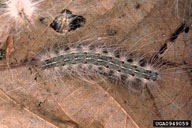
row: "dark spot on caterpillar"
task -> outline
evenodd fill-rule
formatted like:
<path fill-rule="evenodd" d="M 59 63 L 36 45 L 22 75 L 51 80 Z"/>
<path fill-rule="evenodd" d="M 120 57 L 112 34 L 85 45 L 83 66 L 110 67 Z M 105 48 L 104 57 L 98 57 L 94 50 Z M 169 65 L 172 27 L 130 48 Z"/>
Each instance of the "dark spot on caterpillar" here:
<path fill-rule="evenodd" d="M 130 73 L 131 76 L 135 76 L 135 74 L 134 73 Z"/>
<path fill-rule="evenodd" d="M 167 43 L 166 43 L 160 48 L 159 53 L 159 54 L 163 54 L 167 48 Z"/>
<path fill-rule="evenodd" d="M 103 71 L 103 67 L 99 67 L 97 68 L 101 71 Z"/>
<path fill-rule="evenodd" d="M 81 27 L 85 24 L 86 20 L 83 16 L 75 15 L 71 13 L 73 12 L 69 11 L 71 10 L 65 9 L 57 16 L 56 16 L 52 23 L 51 22 L 50 27 L 54 29 L 56 32 L 61 33 L 69 32 L 70 31 L 75 30 L 80 27 Z"/>
<path fill-rule="evenodd" d="M 188 33 L 189 29 L 189 27 L 186 27 L 185 24 L 181 24 L 181 25 L 171 36 L 169 40 L 172 42 L 173 42 L 179 37 L 177 36 L 183 32 Z"/>
<path fill-rule="evenodd" d="M 108 53 L 107 49 L 103 49 L 103 53 L 107 54 Z"/>
<path fill-rule="evenodd" d="M 119 72 L 121 72 L 121 70 L 116 70 Z"/>
<path fill-rule="evenodd" d="M 143 77 L 147 80 L 150 80 L 150 77 L 148 76 Z"/>
<path fill-rule="evenodd" d="M 153 73 L 149 70 L 146 70 L 147 73 Z"/>
<path fill-rule="evenodd" d="M 138 62 L 140 66 L 144 67 L 146 64 L 146 60 L 142 59 Z"/>
<path fill-rule="evenodd" d="M 100 54 L 98 53 L 95 55 L 100 56 Z"/>
<path fill-rule="evenodd" d="M 94 50 L 95 48 L 95 46 L 91 45 L 90 47 L 89 45 L 89 50 Z"/>
<path fill-rule="evenodd" d="M 112 76 L 114 73 L 113 69 L 112 71 L 111 69 L 108 73 L 109 76 Z"/>
<path fill-rule="evenodd" d="M 133 59 L 127 59 L 127 62 L 132 63 L 133 61 Z"/>
<path fill-rule="evenodd" d="M 120 58 L 120 50 L 119 52 L 118 50 L 114 52 L 114 56 L 117 58 Z"/>
<path fill-rule="evenodd" d="M 106 72 L 105 72 L 103 67 L 98 67 L 98 71 L 99 69 L 98 73 L 103 74 L 101 75 L 107 76 Z"/>

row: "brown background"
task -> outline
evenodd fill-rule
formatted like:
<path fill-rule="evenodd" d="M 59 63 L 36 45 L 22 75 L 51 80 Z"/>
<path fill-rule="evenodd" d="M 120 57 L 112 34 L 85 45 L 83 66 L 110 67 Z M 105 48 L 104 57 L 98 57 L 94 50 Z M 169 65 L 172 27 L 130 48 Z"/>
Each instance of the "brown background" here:
<path fill-rule="evenodd" d="M 54 127 L 65 128 L 76 128 L 80 127 L 85 128 L 127 128 L 131 127 L 152 128 L 152 120 L 159 119 L 192 119 L 192 88 L 191 79 L 192 49 L 191 37 L 192 33 L 191 30 L 187 33 L 181 33 L 176 40 L 172 47 L 168 49 L 162 59 L 179 65 L 177 73 L 174 67 L 166 67 L 171 70 L 165 70 L 165 80 L 155 85 L 150 85 L 150 89 L 135 93 L 123 86 L 114 85 L 109 83 L 91 83 L 75 78 L 61 78 L 52 79 L 43 77 L 41 72 L 27 66 L 0 72 L 0 127 L 13 127 L 24 128 L 28 127 L 33 128 L 41 127 L 50 128 Z M 86 38 L 96 42 L 99 37 L 107 43 L 116 45 L 125 48 L 127 51 L 138 50 L 138 52 L 151 55 L 156 51 L 169 39 L 171 34 L 178 28 L 183 20 L 190 26 L 191 20 L 192 6 L 190 0 L 179 1 L 179 12 L 176 11 L 176 0 L 88 0 L 53 0 L 55 1 L 48 0 L 40 6 L 40 16 L 46 19 L 42 22 L 36 19 L 35 25 L 28 28 L 23 27 L 22 32 L 18 35 L 14 35 L 14 50 L 10 57 L 10 63 L 19 63 L 28 58 L 39 56 L 40 51 L 50 46 L 72 43 Z M 65 34 L 58 34 L 49 27 L 55 16 L 59 14 L 64 9 L 69 9 L 75 14 L 84 16 L 87 22 L 83 27 Z M 116 34 L 110 36 L 109 32 L 115 32 Z M 0 64 L 5 65 L 5 59 Z"/>

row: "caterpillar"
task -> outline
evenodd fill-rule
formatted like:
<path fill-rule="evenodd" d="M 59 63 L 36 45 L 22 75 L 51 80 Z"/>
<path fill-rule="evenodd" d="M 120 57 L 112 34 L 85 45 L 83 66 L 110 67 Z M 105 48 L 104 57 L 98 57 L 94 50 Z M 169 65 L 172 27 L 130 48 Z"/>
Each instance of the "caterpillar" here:
<path fill-rule="evenodd" d="M 90 46 L 79 46 L 77 47 L 68 47 L 64 49 L 59 50 L 57 54 L 53 55 L 48 55 L 45 59 L 41 59 L 40 64 L 39 66 L 44 70 L 48 70 L 52 68 L 60 70 L 64 72 L 70 72 L 68 71 L 72 70 L 75 72 L 82 71 L 80 70 L 85 70 L 85 72 L 89 72 L 89 71 L 106 75 L 110 76 L 114 75 L 114 76 L 124 80 L 125 81 L 133 80 L 134 78 L 142 80 L 143 82 L 147 82 L 156 81 L 158 78 L 158 73 L 152 69 L 149 65 L 145 66 L 144 65 L 140 59 L 138 63 L 134 60 L 125 56 L 121 57 L 115 56 L 113 52 L 108 50 L 107 48 L 102 48 L 96 47 L 94 48 Z"/>
<path fill-rule="evenodd" d="M 176 65 L 170 62 L 163 60 L 159 59 L 167 49 L 164 49 L 164 45 L 162 46 L 156 54 L 150 57 L 146 54 L 139 54 L 135 51 L 127 53 L 122 51 L 127 51 L 114 46 L 105 45 L 101 44 L 95 44 L 93 43 L 85 44 L 84 45 L 82 41 L 81 44 L 77 43 L 75 44 L 71 44 L 63 46 L 59 46 L 58 48 L 53 48 L 56 50 L 44 50 L 44 52 L 36 54 L 30 61 L 23 62 L 23 63 L 9 65 L 12 68 L 23 66 L 34 66 L 40 71 L 38 72 L 43 72 L 43 76 L 47 78 L 53 77 L 62 76 L 66 74 L 84 79 L 86 79 L 85 75 L 86 76 L 91 77 L 101 77 L 108 80 L 113 81 L 120 81 L 124 86 L 134 85 L 135 82 L 139 82 L 142 89 L 148 84 L 155 84 L 163 79 L 164 73 L 161 73 L 167 70 L 166 67 L 163 71 L 163 66 L 167 66 L 167 67 Z M 2 69 L 6 67 L 1 66 Z M 169 47 L 172 45 L 168 45 L 168 49 Z"/>
<path fill-rule="evenodd" d="M 117 49 L 116 50 L 112 48 L 102 47 L 91 45 L 83 45 L 69 46 L 69 45 L 62 48 L 55 50 L 57 51 L 47 52 L 44 56 L 44 54 L 39 56 L 38 58 L 33 58 L 33 60 L 28 62 L 22 63 L 20 64 L 23 65 L 34 65 L 43 72 L 46 72 L 50 70 L 52 73 L 60 70 L 64 74 L 66 74 L 70 72 L 75 72 L 82 73 L 90 75 L 94 77 L 94 75 L 98 74 L 110 77 L 114 76 L 113 78 L 117 77 L 118 78 L 124 81 L 131 81 L 135 79 L 139 79 L 145 83 L 149 82 L 153 82 L 159 79 L 158 73 L 147 61 L 142 58 L 142 59 L 138 60 L 134 58 L 129 55 L 122 55 L 120 56 Z M 13 65 L 9 65 L 13 68 L 21 65 Z"/>

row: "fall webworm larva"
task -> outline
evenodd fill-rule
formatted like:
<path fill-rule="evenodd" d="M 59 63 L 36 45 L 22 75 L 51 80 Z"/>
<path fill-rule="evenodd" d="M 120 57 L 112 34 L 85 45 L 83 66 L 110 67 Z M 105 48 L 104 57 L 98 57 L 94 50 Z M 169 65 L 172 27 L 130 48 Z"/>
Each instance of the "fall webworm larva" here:
<path fill-rule="evenodd" d="M 78 77 L 85 80 L 87 79 L 87 77 L 108 79 L 116 82 L 119 81 L 125 85 L 134 85 L 135 82 L 139 82 L 142 89 L 145 85 L 150 84 L 154 85 L 158 83 L 158 81 L 164 80 L 165 74 L 169 74 L 171 72 L 166 72 L 170 69 L 167 67 L 172 67 L 177 66 L 171 69 L 177 69 L 178 64 L 171 64 L 170 62 L 164 61 L 158 59 L 153 56 L 148 58 L 147 55 L 137 55 L 137 53 L 128 51 L 123 52 L 120 48 L 114 46 L 114 47 L 108 45 L 89 43 L 84 45 L 82 41 L 79 43 L 66 45 L 64 46 L 59 46 L 59 48 L 51 48 L 51 50 L 44 50 L 44 52 L 39 54 L 35 54 L 35 55 L 31 61 L 26 62 L 14 66 L 17 67 L 23 65 L 34 65 L 43 75 L 44 79 L 53 78 L 59 79 L 58 76 L 68 75 Z M 156 55 L 160 58 L 167 49 L 162 46 Z M 169 69 L 164 69 L 165 66 Z M 13 64 L 11 67 L 14 68 Z M 127 55 L 126 53 L 130 53 Z"/>
<path fill-rule="evenodd" d="M 94 77 L 94 73 L 93 72 L 98 73 L 105 74 L 110 76 L 114 75 L 119 78 L 123 79 L 126 81 L 132 80 L 136 78 L 142 80 L 143 82 L 147 82 L 156 81 L 158 78 L 158 73 L 152 69 L 149 65 L 143 66 L 133 59 L 132 58 L 128 58 L 125 56 L 120 57 L 116 57 L 113 52 L 108 50 L 108 48 L 102 48 L 96 47 L 94 48 L 90 46 L 80 46 L 76 47 L 68 47 L 64 49 L 59 50 L 57 54 L 53 54 L 46 57 L 41 58 L 38 66 L 44 70 L 48 70 L 51 68 L 53 68 L 57 70 L 60 70 L 67 73 L 68 72 L 72 71 L 73 72 L 83 71 L 83 70 L 89 74 L 87 75 L 89 75 L 93 73 L 93 77 Z M 89 71 L 93 71 L 90 74 L 89 73 Z"/>

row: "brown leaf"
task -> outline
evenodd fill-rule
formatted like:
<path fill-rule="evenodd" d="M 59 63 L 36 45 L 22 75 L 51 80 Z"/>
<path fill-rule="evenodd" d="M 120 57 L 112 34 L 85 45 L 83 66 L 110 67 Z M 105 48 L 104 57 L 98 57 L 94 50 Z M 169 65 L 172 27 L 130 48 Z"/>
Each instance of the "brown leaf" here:
<path fill-rule="evenodd" d="M 55 77 L 53 73 L 51 78 L 44 77 L 42 71 L 30 66 L 23 66 L 13 69 L 0 71 L 0 127 L 16 127 L 21 128 L 32 127 L 55 128 L 53 127 L 64 128 L 137 128 L 149 128 L 153 127 L 153 120 L 160 120 L 164 119 L 173 120 L 181 119 L 186 120 L 191 120 L 192 94 L 191 74 L 192 62 L 192 47 L 191 39 L 192 31 L 180 33 L 175 41 L 161 58 L 171 63 L 163 73 L 166 74 L 163 80 L 152 86 L 150 84 L 141 92 L 136 92 L 132 91 L 137 87 L 137 82 L 131 88 L 109 82 L 99 82 L 85 81 L 78 78 Z M 106 39 L 105 43 L 114 45 L 125 48 L 128 51 L 138 51 L 141 53 L 152 55 L 159 50 L 164 43 L 168 42 L 171 35 L 181 24 L 183 15 L 185 20 L 186 25 L 190 27 L 191 18 L 187 17 L 189 13 L 185 13 L 183 6 L 189 11 L 186 5 L 190 3 L 190 0 L 179 1 L 178 14 L 176 10 L 176 0 L 159 0 L 155 1 L 151 0 L 93 0 L 78 0 L 74 1 L 70 0 L 66 1 L 58 0 L 53 1 L 47 0 L 43 5 L 43 10 L 42 15 L 46 22 L 36 21 L 36 26 L 29 31 L 28 30 L 21 32 L 20 38 L 14 42 L 15 49 L 10 58 L 11 63 L 20 63 L 40 54 L 40 50 L 48 48 L 50 46 L 61 46 L 68 43 L 73 43 L 79 40 L 87 39 L 94 40 L 99 38 L 102 40 Z M 68 9 L 76 15 L 80 15 L 86 18 L 86 22 L 84 26 L 69 32 L 65 35 L 57 33 L 49 26 L 54 19 L 63 9 Z M 1 62 L 2 66 L 6 62 Z"/>

